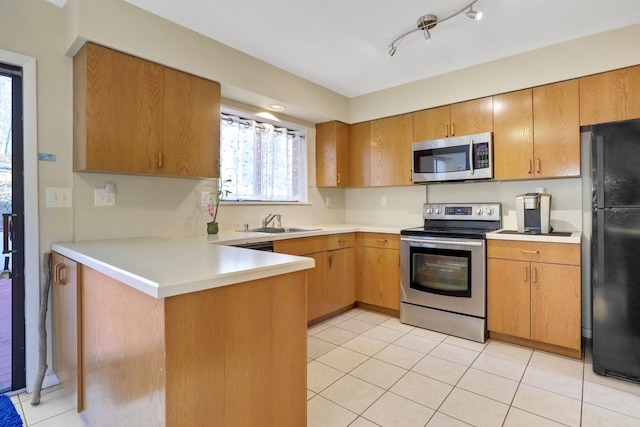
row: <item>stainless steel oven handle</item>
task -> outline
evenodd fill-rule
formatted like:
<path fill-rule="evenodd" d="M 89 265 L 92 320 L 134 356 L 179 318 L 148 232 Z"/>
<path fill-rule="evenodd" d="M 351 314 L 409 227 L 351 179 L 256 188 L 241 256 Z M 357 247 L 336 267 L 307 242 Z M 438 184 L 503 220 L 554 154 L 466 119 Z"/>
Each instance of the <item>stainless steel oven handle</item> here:
<path fill-rule="evenodd" d="M 421 239 L 401 238 L 401 241 L 404 241 L 414 243 L 420 243 L 435 244 L 455 246 L 471 246 L 476 247 L 483 246 L 483 241 L 472 242 L 460 241 L 433 240 L 431 239 Z"/>

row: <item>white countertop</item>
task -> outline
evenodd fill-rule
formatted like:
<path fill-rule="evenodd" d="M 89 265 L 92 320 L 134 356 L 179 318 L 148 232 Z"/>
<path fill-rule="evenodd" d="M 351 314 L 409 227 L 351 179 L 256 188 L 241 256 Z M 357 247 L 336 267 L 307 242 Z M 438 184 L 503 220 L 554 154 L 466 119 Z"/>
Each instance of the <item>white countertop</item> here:
<path fill-rule="evenodd" d="M 340 224 L 336 225 L 318 225 L 319 230 L 291 233 L 223 232 L 217 235 L 209 235 L 182 237 L 146 237 L 53 243 L 51 249 L 62 255 L 87 266 L 156 298 L 163 298 L 313 268 L 316 264 L 312 258 L 280 254 L 233 247 L 229 245 L 360 231 L 398 234 L 405 226 L 387 226 Z"/>
<path fill-rule="evenodd" d="M 571 231 L 569 235 L 565 236 L 554 234 L 536 234 L 518 233 L 514 230 L 510 230 L 500 229 L 486 234 L 486 238 L 489 240 L 506 240 L 529 241 L 553 243 L 558 243 L 581 244 L 581 231 Z"/>

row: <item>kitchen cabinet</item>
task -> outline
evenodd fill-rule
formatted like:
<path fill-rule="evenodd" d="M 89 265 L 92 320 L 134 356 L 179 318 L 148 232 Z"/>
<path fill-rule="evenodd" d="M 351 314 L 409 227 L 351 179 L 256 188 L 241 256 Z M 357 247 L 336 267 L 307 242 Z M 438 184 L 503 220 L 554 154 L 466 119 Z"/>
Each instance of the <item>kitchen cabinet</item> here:
<path fill-rule="evenodd" d="M 576 244 L 489 240 L 487 246 L 487 322 L 491 337 L 537 348 L 577 358 L 581 357 L 581 290 L 580 245 Z"/>
<path fill-rule="evenodd" d="M 319 187 L 350 187 L 350 156 L 349 133 L 349 125 L 336 121 L 316 124 L 316 185 Z"/>
<path fill-rule="evenodd" d="M 640 118 L 640 66 L 635 66 L 579 78 L 580 94 L 580 125 L 585 126 L 595 124 Z"/>
<path fill-rule="evenodd" d="M 371 161 L 370 138 L 370 121 L 350 125 L 349 133 L 350 145 L 350 157 L 351 187 L 367 187 L 371 186 Z"/>
<path fill-rule="evenodd" d="M 52 328 L 52 354 L 53 370 L 65 391 L 73 401 L 78 412 L 83 411 L 83 391 L 81 343 L 80 344 L 82 313 L 80 301 L 81 295 L 82 280 L 77 263 L 56 253 L 52 253 L 52 263 L 54 271 L 54 278 L 51 291 Z"/>
<path fill-rule="evenodd" d="M 399 186 L 412 184 L 412 165 L 411 146 L 413 139 L 413 114 L 406 114 L 370 121 L 370 148 L 371 186 Z"/>
<path fill-rule="evenodd" d="M 417 142 L 445 138 L 453 136 L 460 136 L 493 131 L 493 104 L 492 97 L 477 99 L 420 111 L 414 113 L 414 134 L 413 141 Z"/>
<path fill-rule="evenodd" d="M 377 233 L 358 233 L 358 268 L 359 272 L 358 285 L 358 302 L 363 303 L 365 307 L 384 311 L 390 314 L 399 315 L 400 301 L 400 235 Z"/>
<path fill-rule="evenodd" d="M 578 87 L 577 79 L 494 96 L 494 176 L 496 180 L 531 179 L 576 176 L 580 176 L 580 149 Z"/>
<path fill-rule="evenodd" d="M 336 234 L 274 241 L 274 248 L 275 252 L 312 257 L 316 262 L 315 268 L 307 271 L 307 323 L 315 323 L 354 306 L 356 299 L 356 274 L 354 245 L 356 236 L 352 233 Z"/>
<path fill-rule="evenodd" d="M 220 84 L 87 42 L 74 57 L 74 171 L 80 171 L 209 178 L 219 177 Z"/>

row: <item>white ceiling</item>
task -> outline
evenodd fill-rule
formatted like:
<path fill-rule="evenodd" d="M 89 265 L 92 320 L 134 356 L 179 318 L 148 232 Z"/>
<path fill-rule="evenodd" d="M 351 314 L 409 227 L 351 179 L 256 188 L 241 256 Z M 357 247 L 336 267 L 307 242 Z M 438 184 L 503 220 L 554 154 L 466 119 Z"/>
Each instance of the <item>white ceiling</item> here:
<path fill-rule="evenodd" d="M 242 0 L 236 2 L 217 0 L 124 0 L 132 4 L 348 97 L 353 97 L 580 37 L 630 25 L 640 23 L 640 0 L 478 0 L 473 9 L 483 11 L 482 21 L 474 21 L 462 14 L 440 24 L 431 31 L 432 38 L 426 41 L 421 32 L 412 33 L 403 40 L 393 58 L 388 55 L 389 45 L 397 36 L 416 27 L 417 18 L 428 13 L 443 17 L 468 4 L 470 0 Z"/>

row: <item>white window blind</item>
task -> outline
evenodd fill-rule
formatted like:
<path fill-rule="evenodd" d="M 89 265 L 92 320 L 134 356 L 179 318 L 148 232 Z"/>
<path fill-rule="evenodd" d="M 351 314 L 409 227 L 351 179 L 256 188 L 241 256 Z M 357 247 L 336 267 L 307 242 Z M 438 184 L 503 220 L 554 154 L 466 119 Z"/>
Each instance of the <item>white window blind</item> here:
<path fill-rule="evenodd" d="M 263 123 L 234 116 L 222 115 L 221 122 L 220 160 L 221 182 L 229 181 L 225 187 L 231 191 L 224 201 L 261 201 L 294 202 L 306 201 L 306 161 L 303 141 L 299 132 L 283 128 L 278 128 L 268 123 Z"/>

